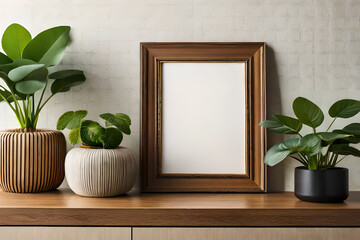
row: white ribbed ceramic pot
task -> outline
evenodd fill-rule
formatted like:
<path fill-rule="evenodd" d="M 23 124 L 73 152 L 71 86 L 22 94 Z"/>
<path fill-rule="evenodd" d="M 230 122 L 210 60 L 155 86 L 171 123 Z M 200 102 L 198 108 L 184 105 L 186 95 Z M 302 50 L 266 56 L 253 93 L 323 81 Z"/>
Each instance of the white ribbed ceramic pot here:
<path fill-rule="evenodd" d="M 66 157 L 65 164 L 65 172 L 68 184 L 75 193 L 82 196 L 91 197 L 108 197 L 120 195 L 127 193 L 134 186 L 136 175 L 137 165 L 135 155 L 130 149 L 123 147 L 119 147 L 115 149 L 105 149 L 78 147 L 69 151 Z"/>

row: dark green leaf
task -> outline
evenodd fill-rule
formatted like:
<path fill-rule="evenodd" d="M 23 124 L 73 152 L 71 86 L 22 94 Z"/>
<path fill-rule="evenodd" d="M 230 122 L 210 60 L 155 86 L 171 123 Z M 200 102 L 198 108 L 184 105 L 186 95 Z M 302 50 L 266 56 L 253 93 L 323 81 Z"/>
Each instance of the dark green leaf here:
<path fill-rule="evenodd" d="M 102 147 L 102 142 L 101 144 L 100 138 L 104 136 L 105 132 L 105 129 L 96 122 L 89 120 L 85 120 L 81 122 L 80 134 L 81 140 L 85 145 L 91 146 Z"/>
<path fill-rule="evenodd" d="M 69 136 L 69 140 L 70 144 L 74 145 L 80 142 L 81 138 L 80 140 L 80 128 L 77 128 L 73 129 L 71 132 L 70 130 Z"/>
<path fill-rule="evenodd" d="M 329 110 L 329 115 L 334 118 L 349 118 L 354 116 L 359 113 L 360 109 L 360 101 L 355 100 L 351 99 L 344 99 L 338 101 L 331 106 Z"/>
<path fill-rule="evenodd" d="M 329 151 L 330 151 L 336 154 L 343 155 L 354 155 L 352 156 L 360 157 L 360 151 L 358 149 L 351 147 L 347 144 L 335 144 L 330 146 Z"/>
<path fill-rule="evenodd" d="M 118 147 L 122 141 L 123 137 L 123 134 L 116 128 L 108 128 L 106 129 L 105 130 L 105 134 L 99 138 L 102 143 L 103 145 L 103 148 L 108 149 L 113 149 Z"/>
<path fill-rule="evenodd" d="M 2 38 L 2 45 L 3 49 L 8 56 L 13 60 L 20 59 L 22 58 L 22 54 L 25 47 L 30 41 L 31 39 L 31 35 L 24 27 L 20 25 L 15 23 L 16 24 L 11 24 L 5 31 Z"/>
<path fill-rule="evenodd" d="M 69 77 L 77 75 L 83 75 L 83 71 L 79 70 L 60 70 L 62 71 L 58 71 L 50 74 L 49 77 L 51 79 L 60 79 Z"/>
<path fill-rule="evenodd" d="M 350 133 L 343 130 L 334 130 L 333 132 L 341 134 L 345 134 L 349 135 L 349 136 L 342 139 L 338 139 L 333 142 L 333 144 L 343 144 L 356 143 L 360 143 L 360 135 L 351 135 Z"/>
<path fill-rule="evenodd" d="M 9 72 L 8 76 L 13 82 L 17 82 L 22 80 L 28 75 L 36 70 L 40 69 L 40 68 L 44 67 L 44 64 L 33 64 L 29 65 L 24 65 L 13 69 Z"/>
<path fill-rule="evenodd" d="M 320 108 L 315 104 L 309 100 L 305 98 L 301 97 L 299 97 L 294 100 L 293 105 L 293 109 L 295 114 L 300 121 L 304 124 L 309 126 L 313 128 L 315 128 L 319 126 L 323 123 L 324 117 L 324 115 Z"/>
<path fill-rule="evenodd" d="M 280 115 L 273 115 L 270 119 L 262 122 L 259 125 L 267 128 L 272 131 L 279 133 L 286 134 L 298 134 L 302 127 L 302 123 L 298 120 L 294 118 L 286 116 Z"/>
<path fill-rule="evenodd" d="M 51 88 L 51 92 L 54 94 L 61 92 L 66 92 L 70 90 L 72 86 L 73 87 L 82 84 L 86 79 L 86 78 L 83 74 L 79 74 L 77 75 L 76 75 L 59 79 L 55 80 L 52 85 Z"/>
<path fill-rule="evenodd" d="M 14 101 L 14 97 L 12 96 L 11 92 L 7 91 L 9 90 L 4 89 L 2 90 L 0 90 L 0 102 L 6 101 L 5 100 L 5 99 L 10 103 Z"/>
<path fill-rule="evenodd" d="M 320 137 L 320 139 L 330 144 L 334 141 L 338 139 L 343 139 L 351 136 L 349 134 L 345 134 L 333 132 L 320 132 L 316 134 Z"/>
<path fill-rule="evenodd" d="M 59 64 L 64 54 L 66 48 L 69 41 L 69 37 L 70 27 L 68 26 L 60 26 L 51 28 L 44 31 L 39 34 L 33 39 L 28 43 L 23 52 L 23 58 L 31 59 L 39 63 L 43 63 L 47 66 L 50 66 Z"/>
<path fill-rule="evenodd" d="M 12 63 L 12 61 L 9 57 L 4 54 L 0 52 L 0 65 Z"/>
<path fill-rule="evenodd" d="M 353 123 L 351 124 L 350 124 L 344 127 L 343 130 L 344 131 L 350 134 L 359 135 L 360 135 L 360 123 Z"/>
<path fill-rule="evenodd" d="M 101 114 L 100 117 L 112 125 L 116 127 L 122 132 L 129 135 L 131 132 L 129 125 L 128 126 L 129 121 L 124 119 L 123 117 L 117 117 L 113 114 L 109 113 L 104 113 L 106 114 Z"/>
<path fill-rule="evenodd" d="M 291 139 L 283 142 L 279 144 L 275 145 L 268 150 L 265 156 L 265 163 L 270 166 L 273 166 L 284 160 L 287 157 L 297 152 L 300 143 L 300 139 L 298 138 L 294 138 L 296 139 Z"/>

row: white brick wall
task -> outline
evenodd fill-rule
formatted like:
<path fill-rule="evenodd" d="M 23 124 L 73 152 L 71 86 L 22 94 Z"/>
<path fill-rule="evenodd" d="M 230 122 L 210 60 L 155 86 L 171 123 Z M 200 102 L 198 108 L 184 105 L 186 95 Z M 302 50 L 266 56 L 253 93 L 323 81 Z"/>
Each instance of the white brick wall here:
<path fill-rule="evenodd" d="M 10 23 L 17 22 L 27 27 L 34 35 L 42 30 L 56 25 L 67 24 L 72 26 L 72 43 L 62 63 L 65 67 L 79 68 L 84 70 L 88 78 L 87 82 L 69 93 L 56 96 L 44 110 L 39 123 L 40 127 L 55 128 L 57 119 L 64 111 L 78 109 L 88 109 L 91 117 L 98 119 L 97 115 L 104 112 L 125 112 L 130 114 L 133 120 L 133 135 L 125 138 L 124 144 L 139 153 L 139 111 L 140 107 L 139 60 L 139 43 L 143 41 L 265 41 L 268 45 L 267 67 L 268 79 L 268 113 L 292 114 L 291 103 L 296 96 L 304 96 L 312 99 L 326 110 L 337 99 L 348 97 L 360 99 L 360 0 L 237 0 L 64 0 L 60 1 L 38 0 L 5 0 L 1 3 L 0 28 L 1 33 Z M 296 164 L 290 160 L 269 170 L 269 190 L 293 190 L 293 169 Z M 350 158 L 342 164 L 350 168 L 351 180 L 350 184 L 351 190 L 360 190 L 360 163 L 358 159 Z M 15 119 L 5 105 L 0 105 L 0 129 L 17 127 Z M 282 140 L 281 135 L 269 134 L 269 145 Z M 339 120 L 338 125 L 348 122 Z M 359 115 L 353 121 L 360 121 Z"/>

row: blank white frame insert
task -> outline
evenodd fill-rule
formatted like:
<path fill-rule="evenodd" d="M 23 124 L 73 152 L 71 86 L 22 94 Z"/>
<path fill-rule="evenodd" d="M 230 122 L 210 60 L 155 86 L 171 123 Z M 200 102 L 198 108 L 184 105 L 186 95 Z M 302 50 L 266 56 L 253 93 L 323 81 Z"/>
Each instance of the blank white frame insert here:
<path fill-rule="evenodd" d="M 246 81 L 246 66 L 244 62 L 163 62 L 162 67 L 162 149 L 161 174 L 246 174 Z"/>

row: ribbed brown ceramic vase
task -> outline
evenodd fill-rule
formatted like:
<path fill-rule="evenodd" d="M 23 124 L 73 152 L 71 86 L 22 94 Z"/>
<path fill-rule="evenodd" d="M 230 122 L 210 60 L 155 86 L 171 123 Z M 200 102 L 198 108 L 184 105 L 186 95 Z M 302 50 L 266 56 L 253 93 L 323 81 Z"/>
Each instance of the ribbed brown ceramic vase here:
<path fill-rule="evenodd" d="M 16 129 L 12 130 L 0 131 L 0 182 L 0 186 L 3 191 L 18 193 L 33 193 L 53 190 L 60 186 L 64 178 L 64 164 L 66 153 L 66 143 L 64 135 L 59 131 L 38 129 L 34 131 L 26 131 Z"/>

